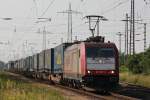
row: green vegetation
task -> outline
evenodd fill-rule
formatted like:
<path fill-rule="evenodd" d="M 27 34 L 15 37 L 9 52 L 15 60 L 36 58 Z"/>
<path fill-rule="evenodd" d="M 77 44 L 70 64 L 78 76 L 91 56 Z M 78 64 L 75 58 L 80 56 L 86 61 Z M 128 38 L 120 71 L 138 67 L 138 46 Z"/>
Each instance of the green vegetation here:
<path fill-rule="evenodd" d="M 13 79 L 13 76 L 11 79 L 11 76 L 7 75 L 4 73 L 0 72 L 0 100 L 64 100 L 64 97 L 62 96 L 61 95 L 58 91 L 50 89 L 41 85 L 29 82 L 25 82 L 21 80 Z"/>
<path fill-rule="evenodd" d="M 124 72 L 128 72 L 129 70 L 126 66 L 122 66 L 119 68 L 119 72 L 122 72 L 120 73 Z"/>
<path fill-rule="evenodd" d="M 120 56 L 121 60 L 120 61 L 121 65 L 124 65 L 120 67 L 120 81 L 124 82 L 128 82 L 133 84 L 140 85 L 146 87 L 150 87 L 150 48 L 148 49 L 144 52 L 142 53 L 136 54 L 133 56 L 129 56 L 127 61 L 125 65 L 124 62 L 124 54 L 121 54 L 121 58 Z"/>
<path fill-rule="evenodd" d="M 120 72 L 120 81 L 124 82 L 128 82 L 134 84 L 146 87 L 149 87 L 150 89 L 150 48 L 145 51 L 145 52 L 133 55 L 128 57 L 128 59 L 125 65 L 124 62 L 124 56 L 122 53 L 121 55 L 120 59 L 121 58 L 120 62 L 122 66 L 119 68 Z"/>
<path fill-rule="evenodd" d="M 150 89 L 150 75 L 139 74 L 135 74 L 128 72 L 124 72 L 120 73 L 120 81 L 123 82 L 128 82 L 133 84 L 142 86 L 147 87 L 149 87 Z"/>
<path fill-rule="evenodd" d="M 129 56 L 126 62 L 125 64 L 124 62 L 124 54 L 121 54 L 120 59 L 120 64 L 123 65 L 127 66 L 129 71 L 135 74 L 150 74 L 150 48 L 148 49 L 144 52 L 136 54 L 133 56 L 134 55 Z"/>

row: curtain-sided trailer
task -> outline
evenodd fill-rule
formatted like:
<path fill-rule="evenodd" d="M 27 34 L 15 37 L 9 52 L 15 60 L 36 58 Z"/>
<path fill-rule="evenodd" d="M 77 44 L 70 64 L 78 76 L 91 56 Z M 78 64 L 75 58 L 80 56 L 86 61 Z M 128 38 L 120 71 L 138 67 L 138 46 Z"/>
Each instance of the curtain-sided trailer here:
<path fill-rule="evenodd" d="M 15 62 L 13 61 L 9 61 L 7 65 L 8 70 L 10 71 L 14 71 L 15 66 L 14 68 L 15 65 Z"/>
<path fill-rule="evenodd" d="M 33 69 L 34 73 L 37 73 L 39 69 L 39 54 L 38 53 L 34 55 L 33 56 L 33 63 L 34 61 L 33 65 Z"/>
<path fill-rule="evenodd" d="M 34 56 L 34 62 L 35 60 L 34 64 L 34 68 L 36 72 L 34 73 L 36 74 L 35 77 L 46 79 L 48 77 L 49 78 L 52 72 L 53 67 L 54 63 L 54 49 L 53 48 L 51 49 L 43 50 L 43 51 L 38 54 L 39 55 Z"/>
<path fill-rule="evenodd" d="M 53 73 L 56 74 L 62 74 L 63 72 L 64 59 L 64 55 L 65 49 L 69 46 L 73 44 L 71 43 L 64 43 L 62 44 L 61 44 L 55 47 L 54 50 L 54 66 Z"/>

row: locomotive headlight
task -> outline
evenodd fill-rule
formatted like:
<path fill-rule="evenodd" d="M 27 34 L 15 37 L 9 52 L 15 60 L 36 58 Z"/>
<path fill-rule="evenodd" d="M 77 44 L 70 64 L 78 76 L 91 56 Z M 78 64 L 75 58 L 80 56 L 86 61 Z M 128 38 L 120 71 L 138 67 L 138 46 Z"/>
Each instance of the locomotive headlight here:
<path fill-rule="evenodd" d="M 89 74 L 92 72 L 88 71 L 88 75 Z"/>
<path fill-rule="evenodd" d="M 111 71 L 112 74 L 116 73 L 114 72 L 116 71 Z"/>
<path fill-rule="evenodd" d="M 101 64 L 103 62 L 100 58 L 99 63 Z"/>

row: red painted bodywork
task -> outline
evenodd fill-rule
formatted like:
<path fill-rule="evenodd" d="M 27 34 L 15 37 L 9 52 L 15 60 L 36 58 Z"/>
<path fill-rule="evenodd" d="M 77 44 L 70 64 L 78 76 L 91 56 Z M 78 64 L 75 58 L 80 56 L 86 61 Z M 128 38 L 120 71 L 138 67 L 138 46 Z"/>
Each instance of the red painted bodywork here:
<path fill-rule="evenodd" d="M 87 73 L 87 75 L 117 75 L 119 73 L 115 70 L 90 70 L 90 73 Z M 111 72 L 114 71 L 114 73 Z"/>
<path fill-rule="evenodd" d="M 81 64 L 80 62 L 81 70 L 82 75 L 86 75 L 86 59 L 85 48 L 85 44 L 83 43 L 81 43 L 80 48 L 80 60 Z"/>

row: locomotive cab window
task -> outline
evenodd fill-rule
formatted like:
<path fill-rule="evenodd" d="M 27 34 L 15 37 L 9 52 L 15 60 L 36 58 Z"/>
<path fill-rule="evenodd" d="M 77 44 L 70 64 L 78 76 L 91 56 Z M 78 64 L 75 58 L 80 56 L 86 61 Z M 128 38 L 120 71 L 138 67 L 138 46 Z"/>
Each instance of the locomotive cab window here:
<path fill-rule="evenodd" d="M 90 47 L 86 48 L 87 64 L 87 68 L 90 70 L 114 70 L 115 68 L 115 61 L 114 52 L 113 48 L 107 48 L 93 47 Z"/>

